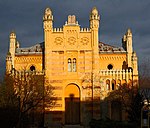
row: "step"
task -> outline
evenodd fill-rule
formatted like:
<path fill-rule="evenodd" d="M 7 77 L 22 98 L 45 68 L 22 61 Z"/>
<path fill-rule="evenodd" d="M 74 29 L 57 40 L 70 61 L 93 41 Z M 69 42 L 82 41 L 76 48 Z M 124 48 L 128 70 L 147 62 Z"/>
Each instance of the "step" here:
<path fill-rule="evenodd" d="M 62 128 L 85 128 L 83 126 L 79 125 L 66 125 Z"/>

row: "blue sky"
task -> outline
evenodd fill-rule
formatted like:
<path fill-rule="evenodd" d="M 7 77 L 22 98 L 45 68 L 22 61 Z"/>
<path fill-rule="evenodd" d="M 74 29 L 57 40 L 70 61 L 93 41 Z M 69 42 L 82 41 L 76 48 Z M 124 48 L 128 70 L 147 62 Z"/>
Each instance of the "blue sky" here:
<path fill-rule="evenodd" d="M 0 71 L 2 76 L 5 70 L 5 59 L 7 51 L 8 51 L 9 35 L 12 30 L 16 32 L 17 38 L 21 45 L 21 47 L 27 47 L 43 41 L 43 29 L 42 18 L 46 7 L 50 7 L 52 9 L 54 17 L 54 27 L 61 27 L 64 25 L 68 15 L 72 14 L 76 15 L 76 17 L 81 27 L 89 27 L 89 14 L 92 8 L 96 6 L 99 11 L 101 17 L 99 33 L 99 40 L 105 43 L 112 45 L 121 46 L 122 37 L 125 33 L 128 28 L 131 28 L 133 35 L 133 43 L 134 49 L 137 53 L 139 62 L 140 64 L 142 61 L 150 58 L 150 7 L 150 0 L 125 0 L 127 1 L 119 0 L 4 0 L 0 2 Z"/>

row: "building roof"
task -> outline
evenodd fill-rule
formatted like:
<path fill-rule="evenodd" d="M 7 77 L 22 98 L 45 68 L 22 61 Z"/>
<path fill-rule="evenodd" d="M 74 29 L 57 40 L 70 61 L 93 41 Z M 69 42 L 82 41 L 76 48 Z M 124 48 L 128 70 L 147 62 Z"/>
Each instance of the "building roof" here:
<path fill-rule="evenodd" d="M 109 45 L 102 42 L 99 42 L 99 51 L 100 55 L 102 53 L 126 53 L 126 52 L 122 47 L 118 47 Z"/>
<path fill-rule="evenodd" d="M 24 48 L 17 48 L 15 54 L 18 55 L 26 55 L 31 54 L 29 55 L 35 54 L 33 55 L 38 54 L 42 54 L 42 53 L 44 46 L 44 42 L 40 43 L 38 43 L 35 45 L 30 47 Z"/>
<path fill-rule="evenodd" d="M 33 46 L 25 48 L 16 48 L 16 50 L 15 54 L 18 55 L 30 55 L 35 54 L 33 55 L 38 54 L 42 54 L 42 53 L 44 46 L 44 42 L 40 43 L 38 43 Z M 102 42 L 99 42 L 99 52 L 100 54 L 104 54 L 119 53 L 126 53 L 126 52 L 122 47 L 118 47 L 109 45 Z"/>

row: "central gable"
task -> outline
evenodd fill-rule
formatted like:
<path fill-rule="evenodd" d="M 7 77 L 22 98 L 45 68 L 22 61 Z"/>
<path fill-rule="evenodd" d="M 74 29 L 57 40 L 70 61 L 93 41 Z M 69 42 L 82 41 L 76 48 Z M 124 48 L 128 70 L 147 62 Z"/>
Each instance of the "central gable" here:
<path fill-rule="evenodd" d="M 76 20 L 76 19 L 75 15 L 69 15 L 68 17 L 68 21 L 66 21 L 65 26 L 64 24 L 63 28 L 55 28 L 53 29 L 51 42 L 52 46 L 52 50 L 55 51 L 72 50 L 77 50 L 75 51 L 82 50 L 91 50 L 91 32 L 89 28 L 80 28 L 80 26 Z"/>

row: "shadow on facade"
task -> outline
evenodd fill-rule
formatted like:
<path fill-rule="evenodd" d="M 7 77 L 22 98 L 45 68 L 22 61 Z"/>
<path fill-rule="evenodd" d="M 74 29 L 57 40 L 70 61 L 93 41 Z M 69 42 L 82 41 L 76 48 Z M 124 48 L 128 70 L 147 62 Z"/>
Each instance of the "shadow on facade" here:
<path fill-rule="evenodd" d="M 86 101 L 81 101 L 77 98 L 70 96 L 70 98 L 66 98 L 65 101 L 65 111 L 49 111 L 45 109 L 45 111 L 43 111 L 43 106 L 41 105 L 38 110 L 33 108 L 25 118 L 24 118 L 22 123 L 23 123 L 22 127 L 39 127 L 44 128 L 42 127 L 49 128 L 47 127 L 54 128 L 60 128 L 67 127 L 75 125 L 75 126 L 88 127 L 92 119 L 98 120 L 102 119 L 107 120 L 107 119 L 115 121 L 124 121 L 128 119 L 128 116 L 126 110 L 127 104 L 131 101 L 127 100 L 133 95 L 130 94 L 134 94 L 137 91 L 136 88 L 131 89 L 124 85 L 117 90 L 110 92 L 106 98 L 102 100 L 98 99 L 92 99 L 92 97 L 89 97 L 84 100 Z M 55 109 L 56 109 L 61 106 L 59 106 L 56 101 Z"/>
<path fill-rule="evenodd" d="M 138 87 L 137 86 L 133 87 L 129 87 L 129 85 L 125 84 L 119 87 L 119 88 L 108 93 L 108 94 L 103 100 L 97 99 L 99 98 L 92 99 L 92 97 L 87 97 L 89 98 L 84 99 L 84 101 L 80 101 L 79 98 L 73 97 L 71 94 L 70 98 L 66 98 L 65 101 L 65 111 L 54 111 L 61 106 L 56 103 L 55 107 L 55 110 L 51 111 L 46 110 L 45 109 L 43 118 L 44 124 L 45 127 L 58 128 L 64 127 L 65 126 L 69 126 L 76 125 L 81 126 L 88 127 L 91 120 L 94 119 L 98 120 L 102 119 L 107 120 L 107 119 L 115 121 L 127 121 L 128 119 L 128 115 L 127 110 L 130 104 L 132 99 L 137 92 Z"/>

